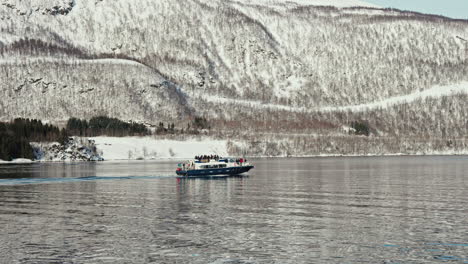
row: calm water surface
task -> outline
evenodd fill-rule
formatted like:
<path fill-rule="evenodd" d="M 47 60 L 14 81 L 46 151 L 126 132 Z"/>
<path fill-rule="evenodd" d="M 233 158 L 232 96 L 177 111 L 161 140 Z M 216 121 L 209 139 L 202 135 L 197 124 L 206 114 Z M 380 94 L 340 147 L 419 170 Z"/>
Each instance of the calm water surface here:
<path fill-rule="evenodd" d="M 211 179 L 179 179 L 174 176 L 174 162 L 148 162 L 45 164 L 0 166 L 0 263 L 266 263 L 468 263 L 468 157 L 389 157 L 380 158 L 261 159 L 253 161 L 256 167 L 248 176 Z"/>

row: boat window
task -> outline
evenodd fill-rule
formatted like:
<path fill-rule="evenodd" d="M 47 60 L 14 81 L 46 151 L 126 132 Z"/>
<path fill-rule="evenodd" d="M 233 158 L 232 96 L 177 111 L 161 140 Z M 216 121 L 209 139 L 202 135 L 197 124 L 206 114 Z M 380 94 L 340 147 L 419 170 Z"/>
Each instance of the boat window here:
<path fill-rule="evenodd" d="M 214 164 L 212 165 L 201 165 L 200 168 L 202 169 L 206 169 L 221 168 L 226 168 L 227 166 L 227 164 Z"/>

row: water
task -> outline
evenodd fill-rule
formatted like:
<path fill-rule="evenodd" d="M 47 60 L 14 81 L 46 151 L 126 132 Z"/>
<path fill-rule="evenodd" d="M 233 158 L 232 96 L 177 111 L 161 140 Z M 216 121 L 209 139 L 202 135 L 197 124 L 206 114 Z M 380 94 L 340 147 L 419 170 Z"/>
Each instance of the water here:
<path fill-rule="evenodd" d="M 256 167 L 248 176 L 211 179 L 179 179 L 174 176 L 175 162 L 147 162 L 5 165 L 0 166 L 0 263 L 307 263 L 468 263 L 468 157 L 388 157 L 378 158 L 262 159 L 253 161 Z"/>

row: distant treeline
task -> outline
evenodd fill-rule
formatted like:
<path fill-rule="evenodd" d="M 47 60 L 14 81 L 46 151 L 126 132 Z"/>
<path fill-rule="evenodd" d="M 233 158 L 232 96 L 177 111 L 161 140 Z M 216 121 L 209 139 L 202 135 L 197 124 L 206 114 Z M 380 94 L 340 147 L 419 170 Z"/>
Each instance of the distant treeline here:
<path fill-rule="evenodd" d="M 351 128 L 355 129 L 354 130 L 354 134 L 356 135 L 360 135 L 369 136 L 371 131 L 369 126 L 368 123 L 361 121 L 353 121 L 351 124 Z"/>
<path fill-rule="evenodd" d="M 176 128 L 174 123 L 168 123 L 166 128 L 165 123 L 161 122 L 160 122 L 154 132 L 156 135 L 175 134 L 195 134 L 195 135 L 200 133 L 200 130 L 207 130 L 211 129 L 211 126 L 209 122 L 206 118 L 202 117 L 195 117 L 192 121 L 187 124 L 187 127 L 182 127 Z"/>
<path fill-rule="evenodd" d="M 102 135 L 115 136 L 128 136 L 147 135 L 152 133 L 143 124 L 131 123 L 126 122 L 113 118 L 102 116 L 92 118 L 88 121 L 75 118 L 69 118 L 66 128 L 61 129 L 52 125 L 42 123 L 42 121 L 34 119 L 27 119 L 17 118 L 10 122 L 0 122 L 0 159 L 9 161 L 14 159 L 21 158 L 34 159 L 34 151 L 30 143 L 33 142 L 58 142 L 65 145 L 70 136 L 98 136 Z"/>
<path fill-rule="evenodd" d="M 71 135 L 82 136 L 99 136 L 103 135 L 120 137 L 127 136 L 142 136 L 151 134 L 151 132 L 145 125 L 137 123 L 131 122 L 125 122 L 120 120 L 116 118 L 111 118 L 104 116 L 99 116 L 97 117 L 92 117 L 89 121 L 76 118 L 70 118 L 67 123 L 66 128 L 67 132 Z"/>
<path fill-rule="evenodd" d="M 63 129 L 61 130 L 57 127 L 47 124 L 43 124 L 41 121 L 33 119 L 22 119 L 18 118 L 9 123 L 0 122 L 0 159 L 5 160 L 10 160 L 20 158 L 24 158 L 33 159 L 34 157 L 32 148 L 30 142 L 57 142 L 64 143 L 68 138 L 67 132 Z"/>
<path fill-rule="evenodd" d="M 158 125 L 152 132 L 148 127 L 143 124 L 132 122 L 125 122 L 116 118 L 111 118 L 104 116 L 92 117 L 88 122 L 86 119 L 70 118 L 67 123 L 66 128 L 67 133 L 74 136 L 90 136 L 90 137 L 106 135 L 107 136 L 121 137 L 126 136 L 142 136 L 154 134 L 158 135 L 173 134 L 199 134 L 200 130 L 211 129 L 209 121 L 203 117 L 195 117 L 190 124 L 189 122 L 186 128 L 176 128 L 175 123 L 167 123 L 167 125 L 160 121 Z"/>
<path fill-rule="evenodd" d="M 133 136 L 140 136 L 151 135 L 152 131 L 148 127 L 143 124 L 132 122 L 127 122 L 114 118 L 103 116 L 97 116 L 88 120 L 71 117 L 68 121 L 65 128 L 60 129 L 55 126 L 43 123 L 39 120 L 17 118 L 10 122 L 0 122 L 0 160 L 10 160 L 20 158 L 34 159 L 34 152 L 30 144 L 32 142 L 58 142 L 63 145 L 66 144 L 70 136 L 78 136 L 91 137 L 107 135 L 116 137 Z M 174 123 L 168 123 L 166 127 L 161 121 L 154 131 L 155 134 L 178 134 L 185 133 L 198 134 L 200 129 L 210 129 L 209 121 L 202 117 L 197 117 L 190 123 L 186 129 L 176 129 Z"/>

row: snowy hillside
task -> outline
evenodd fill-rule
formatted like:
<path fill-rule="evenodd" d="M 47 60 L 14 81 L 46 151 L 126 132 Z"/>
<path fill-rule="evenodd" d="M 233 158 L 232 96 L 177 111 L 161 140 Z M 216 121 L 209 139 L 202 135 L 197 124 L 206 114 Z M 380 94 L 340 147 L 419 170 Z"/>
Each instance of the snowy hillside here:
<path fill-rule="evenodd" d="M 323 6 L 346 7 L 379 7 L 376 5 L 357 0 L 287 0 L 289 1 L 281 0 L 246 0 L 242 2 L 254 5 L 279 5 L 283 4 L 306 5 Z"/>
<path fill-rule="evenodd" d="M 100 114 L 126 119 L 154 122 L 175 122 L 182 127 L 194 116 L 206 116 L 220 133 L 249 130 L 251 134 L 278 132 L 288 135 L 296 133 L 335 135 L 343 134 L 341 128 L 353 120 L 367 121 L 376 135 L 396 136 L 419 136 L 430 127 L 433 134 L 448 138 L 447 129 L 458 135 L 468 135 L 468 125 L 465 118 L 468 75 L 468 21 L 381 8 L 356 0 L 185 0 L 181 1 L 163 0 L 121 0 L 117 1 L 101 0 L 4 0 L 0 5 L 0 79 L 0 119 L 7 120 L 16 117 L 31 117 L 60 122 L 71 116 L 87 118 Z M 421 124 L 424 128 L 411 128 L 414 124 Z M 401 118 L 409 115 L 411 109 L 411 119 Z M 428 103 L 439 107 L 428 107 Z"/>

